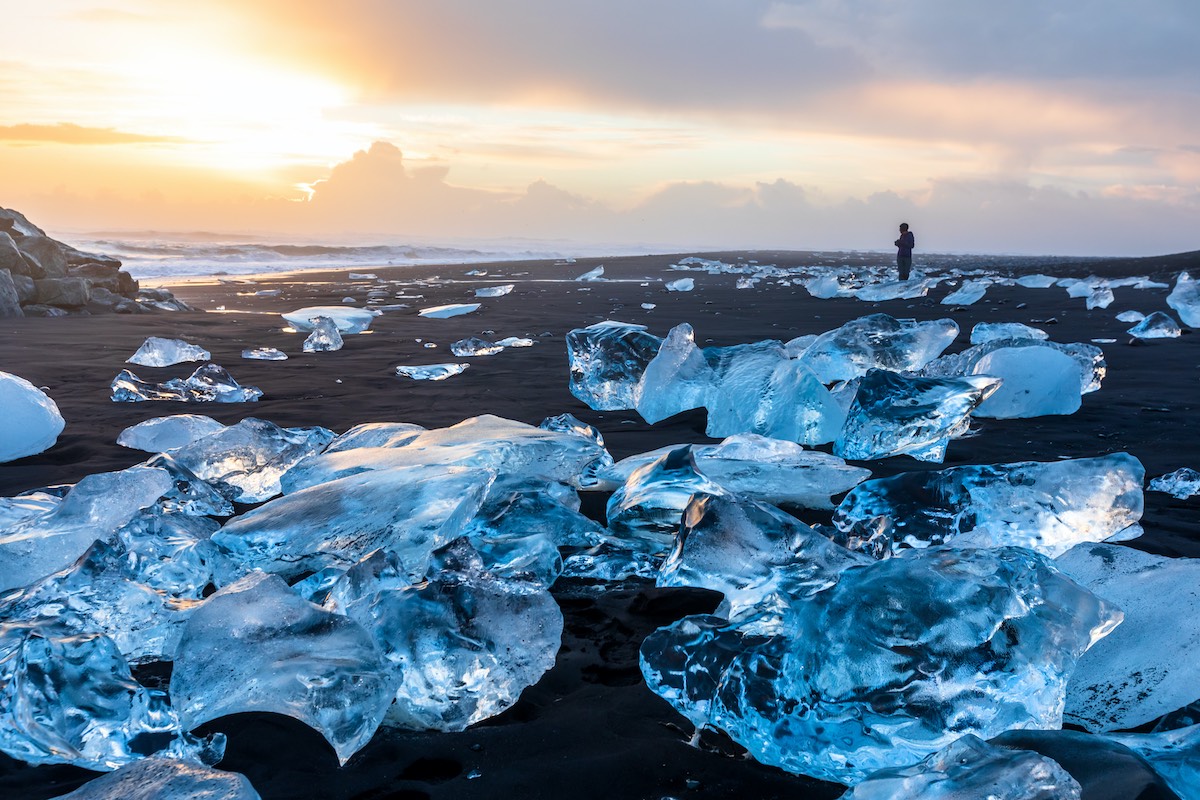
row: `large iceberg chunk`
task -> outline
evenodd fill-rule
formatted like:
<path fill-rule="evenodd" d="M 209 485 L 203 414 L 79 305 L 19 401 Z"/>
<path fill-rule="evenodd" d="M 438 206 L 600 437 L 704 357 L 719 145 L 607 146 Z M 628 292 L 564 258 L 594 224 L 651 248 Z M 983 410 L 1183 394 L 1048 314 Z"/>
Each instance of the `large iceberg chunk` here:
<path fill-rule="evenodd" d="M 249 711 L 267 711 L 295 717 L 324 735 L 342 764 L 371 739 L 390 703 L 394 683 L 370 635 L 352 619 L 325 611 L 300 597 L 278 577 L 256 573 L 217 592 L 196 609 L 187 625 L 174 660 L 169 692 L 187 729 L 225 715 Z"/>
<path fill-rule="evenodd" d="M 959 333 L 959 326 L 951 318 L 922 322 L 909 319 L 899 319 L 880 313 L 857 318 L 819 336 L 798 358 L 825 384 L 863 376 L 871 369 L 881 369 L 896 372 L 915 370 L 936 358 L 952 343 Z"/>
<path fill-rule="evenodd" d="M 181 447 L 207 435 L 225 429 L 225 425 L 208 416 L 191 414 L 181 414 L 153 418 L 124 429 L 117 438 L 117 444 L 129 448 L 154 453 L 166 452 Z"/>
<path fill-rule="evenodd" d="M 663 340 L 648 333 L 646 326 L 606 321 L 580 329 L 571 330 L 566 337 L 570 371 L 570 392 L 594 410 L 620 410 L 637 408 L 637 387 L 645 369 L 658 352 Z"/>
<path fill-rule="evenodd" d="M 1030 751 L 994 746 L 969 733 L 915 765 L 879 770 L 842 796 L 841 800 L 1080 800 L 1083 794 L 1079 783 L 1056 762 L 1049 758 Z"/>
<path fill-rule="evenodd" d="M 649 423 L 654 424 L 683 411 L 703 407 L 709 403 L 715 388 L 717 376 L 694 341 L 694 331 L 688 323 L 681 323 L 670 331 L 654 357 L 649 361 L 637 382 L 634 394 L 636 411 Z"/>
<path fill-rule="evenodd" d="M 336 323 L 332 318 L 322 316 L 312 320 L 313 324 L 311 332 L 302 345 L 303 352 L 307 353 L 339 351 L 343 346 L 343 339 Z"/>
<path fill-rule="evenodd" d="M 216 402 L 229 403 L 257 401 L 264 393 L 257 387 L 240 385 L 223 367 L 210 363 L 202 366 L 186 379 L 173 378 L 161 384 L 144 381 L 128 369 L 122 370 L 110 383 L 112 402 L 172 401 L 185 402 Z"/>
<path fill-rule="evenodd" d="M 0 371 L 0 406 L 4 411 L 3 418 L 0 422 L 0 463 L 43 452 L 53 446 L 65 426 L 65 422 L 57 406 L 49 396 L 24 379 L 12 374 Z"/>
<path fill-rule="evenodd" d="M 1076 359 L 1080 369 L 1080 393 L 1085 394 L 1099 390 L 1106 373 L 1106 362 L 1102 350 L 1094 345 L 1082 343 L 1063 344 L 1049 341 L 1026 339 L 1009 339 L 1005 340 L 991 340 L 982 344 L 973 346 L 959 353 L 940 357 L 919 370 L 919 374 L 926 377 L 951 377 L 981 374 L 978 362 L 997 349 L 1023 348 L 1051 348 Z"/>
<path fill-rule="evenodd" d="M 833 524 L 853 549 L 865 550 L 881 557 L 909 549 L 944 544 L 960 547 L 1020 546 L 1055 557 L 1079 543 L 1138 533 L 1137 524 L 1142 515 L 1144 470 L 1139 460 L 1123 452 L 1097 458 L 957 467 L 936 471 L 902 473 L 888 478 L 869 480 L 852 489 L 834 513 Z"/>
<path fill-rule="evenodd" d="M 1056 559 L 1061 571 L 1125 612 L 1125 620 L 1116 632 L 1081 659 L 1068 686 L 1066 718 L 1095 732 L 1134 728 L 1200 699 L 1200 664 L 1194 656 L 1200 646 L 1200 559 L 1168 558 L 1110 544 L 1080 544 Z"/>
<path fill-rule="evenodd" d="M 1169 306 L 1177 312 L 1181 321 L 1191 327 L 1200 327 L 1200 288 L 1187 271 L 1179 273 L 1174 287 L 1168 296 L 1166 301 Z"/>
<path fill-rule="evenodd" d="M 1000 347 L 989 352 L 976 361 L 972 369 L 975 374 L 999 378 L 1003 383 L 973 412 L 976 417 L 1005 419 L 1074 414 L 1081 406 L 1081 371 L 1078 362 L 1070 356 L 1052 348 L 1042 347 Z"/>
<path fill-rule="evenodd" d="M 212 354 L 203 348 L 179 339 L 171 339 L 159 337 L 149 337 L 127 362 L 142 366 L 155 367 L 163 367 L 188 362 L 209 360 Z"/>
<path fill-rule="evenodd" d="M 904 454 L 920 460 L 939 462 L 943 460 L 949 440 L 967 432 L 972 411 L 1000 386 L 999 379 L 983 376 L 971 376 L 960 378 L 931 378 L 909 377 L 874 368 L 862 378 L 833 449 L 839 457 L 857 460 L 869 460 Z"/>
<path fill-rule="evenodd" d="M 332 320 L 341 334 L 356 334 L 367 330 L 379 313 L 375 310 L 363 308 L 350 308 L 343 306 L 317 306 L 303 308 L 281 315 L 296 331 L 308 332 L 315 329 L 318 319 L 325 318 Z"/>
<path fill-rule="evenodd" d="M 54 800 L 261 800 L 260 796 L 242 774 L 209 768 L 193 761 L 154 756 L 135 761 L 117 770 L 90 781 L 78 789 Z"/>
<path fill-rule="evenodd" d="M 910 765 L 969 733 L 986 739 L 1012 728 L 1059 728 L 1065 685 L 1079 655 L 1118 624 L 1120 613 L 1058 572 L 1045 557 L 1021 548 L 978 550 L 939 547 L 916 551 L 905 557 L 847 567 L 829 589 L 793 599 L 775 632 L 763 633 L 714 616 L 688 617 L 647 637 L 641 648 L 642 671 L 649 686 L 698 726 L 720 727 L 761 762 L 823 779 L 854 783 L 882 768 Z"/>

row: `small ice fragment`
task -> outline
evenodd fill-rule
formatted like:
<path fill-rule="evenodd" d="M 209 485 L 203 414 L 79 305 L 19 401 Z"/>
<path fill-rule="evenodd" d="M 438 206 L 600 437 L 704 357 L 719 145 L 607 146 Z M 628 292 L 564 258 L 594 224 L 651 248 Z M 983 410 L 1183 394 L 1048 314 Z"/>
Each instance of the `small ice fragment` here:
<path fill-rule="evenodd" d="M 200 367 L 186 379 L 173 378 L 161 384 L 143 381 L 130 370 L 122 370 L 110 384 L 112 402 L 170 401 L 187 402 L 219 402 L 224 403 L 253 402 L 263 395 L 262 389 L 252 386 L 242 386 L 221 366 L 210 363 Z"/>
<path fill-rule="evenodd" d="M 642 303 L 641 308 L 645 310 L 652 310 L 656 308 L 656 304 L 652 303 Z"/>
<path fill-rule="evenodd" d="M 1139 339 L 1178 338 L 1181 334 L 1181 328 L 1172 317 L 1164 312 L 1155 311 L 1126 331 L 1132 336 Z"/>
<path fill-rule="evenodd" d="M 598 281 L 603 280 L 603 276 L 605 270 L 603 265 L 601 265 L 585 273 L 578 276 L 575 280 L 578 281 Z"/>
<path fill-rule="evenodd" d="M 479 277 L 485 276 L 489 273 L 485 270 L 473 269 L 464 273 L 466 276 Z"/>
<path fill-rule="evenodd" d="M 280 296 L 282 292 L 280 289 L 265 289 L 263 290 L 259 290 L 255 292 L 255 296 L 266 297 L 271 297 Z"/>
<path fill-rule="evenodd" d="M 317 317 L 310 321 L 312 325 L 312 331 L 303 344 L 303 351 L 307 353 L 336 351 L 341 349 L 344 343 L 342 337 L 334 320 L 328 317 Z"/>
<path fill-rule="evenodd" d="M 243 359 L 277 361 L 287 360 L 288 356 L 283 352 L 275 348 L 267 347 L 244 349 L 241 354 Z"/>
<path fill-rule="evenodd" d="M 349 308 L 342 306 L 317 306 L 303 308 L 281 315 L 296 331 L 307 332 L 313 330 L 317 318 L 326 317 L 334 321 L 341 334 L 356 334 L 367 330 L 379 313 L 371 309 Z"/>
<path fill-rule="evenodd" d="M 488 356 L 496 354 L 503 350 L 505 346 L 477 337 L 470 337 L 454 342 L 451 346 L 451 352 L 457 357 Z"/>
<path fill-rule="evenodd" d="M 65 422 L 55 402 L 43 391 L 19 376 L 0 371 L 0 409 L 4 410 L 0 422 L 0 463 L 43 452 L 53 446 L 65 426 Z"/>
<path fill-rule="evenodd" d="M 521 348 L 530 347 L 534 344 L 533 339 L 516 337 L 507 337 L 498 341 L 494 344 L 506 348 Z"/>
<path fill-rule="evenodd" d="M 355 297 L 347 296 L 342 298 L 342 302 L 346 304 L 353 304 L 357 302 Z"/>
<path fill-rule="evenodd" d="M 476 303 L 471 303 L 467 304 L 452 304 L 429 307 L 423 309 L 419 311 L 419 316 L 428 318 L 443 319 L 471 313 L 479 309 L 482 304 Z"/>
<path fill-rule="evenodd" d="M 975 345 L 997 340 L 1016 339 L 1024 339 L 1045 340 L 1049 338 L 1048 334 L 1040 329 L 1019 323 L 994 323 L 980 322 L 972 328 L 970 336 L 970 344 Z"/>
<path fill-rule="evenodd" d="M 753 289 L 759 280 L 759 278 L 742 276 L 737 279 L 735 284 L 735 288 L 740 290 L 743 289 Z"/>
<path fill-rule="evenodd" d="M 1173 472 L 1155 478 L 1149 483 L 1148 490 L 1167 493 L 1178 499 L 1185 499 L 1200 494 L 1200 472 L 1187 467 L 1182 467 Z"/>
<path fill-rule="evenodd" d="M 512 292 L 515 287 L 514 283 L 489 287 L 476 288 L 474 291 L 476 297 L 485 298 L 504 296 Z"/>
<path fill-rule="evenodd" d="M 373 280 L 377 279 L 377 275 L 372 273 L 361 273 L 351 272 L 347 275 L 349 280 Z"/>
<path fill-rule="evenodd" d="M 1095 344 L 1111 344 L 1116 343 L 1117 340 L 1112 338 L 1094 338 L 1089 341 Z"/>
<path fill-rule="evenodd" d="M 963 306 L 972 305 L 982 298 L 993 281 L 987 279 L 965 280 L 961 287 L 945 296 L 940 302 L 945 305 L 959 305 Z"/>
<path fill-rule="evenodd" d="M 208 361 L 211 357 L 211 352 L 182 340 L 157 337 L 149 337 L 126 362 L 142 366 L 157 367 L 169 366 L 180 363 L 196 361 Z"/>
<path fill-rule="evenodd" d="M 1091 294 L 1087 296 L 1086 307 L 1089 311 L 1096 308 L 1107 308 L 1114 300 L 1114 296 L 1112 290 L 1105 285 L 1094 290 Z"/>
<path fill-rule="evenodd" d="M 1058 279 L 1052 276 L 1041 274 L 1034 274 L 1036 275 L 1023 276 L 1017 279 L 1016 283 L 1021 286 L 1027 288 L 1048 288 L 1055 285 Z"/>
<path fill-rule="evenodd" d="M 693 290 L 695 285 L 694 279 L 689 277 L 667 282 L 665 285 L 665 289 L 670 292 L 689 292 Z"/>
<path fill-rule="evenodd" d="M 153 418 L 124 429 L 117 438 L 117 444 L 129 448 L 154 453 L 166 452 L 186 445 L 200 438 L 224 429 L 226 426 L 208 416 L 191 414 L 180 414 Z"/>
<path fill-rule="evenodd" d="M 423 344 L 423 348 L 428 349 L 436 349 L 438 345 L 433 342 L 427 342 Z"/>
<path fill-rule="evenodd" d="M 439 381 L 460 374 L 471 366 L 467 363 L 440 363 L 442 364 L 418 365 L 403 365 L 395 367 L 395 373 L 399 376 L 407 377 L 417 380 L 426 380 Z"/>
<path fill-rule="evenodd" d="M 1143 313 L 1135 310 L 1129 310 L 1117 315 L 1116 319 L 1119 321 L 1129 323 L 1136 323 L 1142 321 L 1147 316 Z"/>

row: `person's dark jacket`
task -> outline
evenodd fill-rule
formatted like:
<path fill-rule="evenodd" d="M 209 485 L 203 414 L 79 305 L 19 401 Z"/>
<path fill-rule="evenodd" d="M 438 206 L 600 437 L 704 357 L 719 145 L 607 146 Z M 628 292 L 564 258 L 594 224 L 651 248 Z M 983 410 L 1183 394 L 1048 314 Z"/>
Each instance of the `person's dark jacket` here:
<path fill-rule="evenodd" d="M 915 238 L 912 231 L 906 231 L 894 242 L 898 249 L 898 257 L 911 257 L 913 248 L 915 247 Z"/>

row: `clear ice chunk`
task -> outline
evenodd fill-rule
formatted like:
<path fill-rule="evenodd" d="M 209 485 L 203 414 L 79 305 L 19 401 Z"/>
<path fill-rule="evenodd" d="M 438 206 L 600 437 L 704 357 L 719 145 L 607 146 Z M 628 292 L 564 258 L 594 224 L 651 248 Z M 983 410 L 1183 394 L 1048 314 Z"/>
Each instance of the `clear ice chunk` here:
<path fill-rule="evenodd" d="M 956 467 L 935 471 L 901 473 L 891 477 L 865 481 L 850 491 L 834 513 L 833 524 L 850 547 L 880 556 L 944 543 L 959 548 L 1013 546 L 1024 547 L 1054 557 L 1079 543 L 1103 541 L 1135 527 L 1142 516 L 1144 468 L 1137 459 L 1124 452 L 1095 458 Z"/>
<path fill-rule="evenodd" d="M 1048 347 L 998 347 L 984 355 L 973 365 L 975 375 L 989 376 L 1001 379 L 1001 385 L 984 400 L 974 412 L 974 416 L 981 418 L 1011 419 L 1073 414 L 1080 408 L 1082 400 L 1081 390 L 1082 378 L 1079 363 L 1069 355 Z"/>
<path fill-rule="evenodd" d="M 153 418 L 124 429 L 117 438 L 117 444 L 129 448 L 154 453 L 166 452 L 181 447 L 210 434 L 225 429 L 225 425 L 208 416 L 191 414 L 180 414 Z"/>
<path fill-rule="evenodd" d="M 344 343 L 336 323 L 332 318 L 322 316 L 310 320 L 313 324 L 311 332 L 304 342 L 302 348 L 305 353 L 337 351 L 341 349 Z"/>
<path fill-rule="evenodd" d="M 469 337 L 455 342 L 451 346 L 451 351 L 456 357 L 489 356 L 502 352 L 505 346 L 477 337 Z"/>
<path fill-rule="evenodd" d="M 1098 308 L 1107 308 L 1114 300 L 1114 295 L 1110 287 L 1104 286 L 1093 291 L 1086 299 L 1086 309 L 1091 310 Z"/>
<path fill-rule="evenodd" d="M 965 280 L 959 288 L 945 296 L 940 302 L 944 305 L 954 305 L 967 306 L 972 305 L 984 297 L 988 288 L 993 282 L 989 279 Z"/>
<path fill-rule="evenodd" d="M 594 457 L 581 465 L 581 470 L 574 479 L 569 482 L 581 489 L 595 489 L 599 482 L 598 473 L 612 466 L 615 461 L 606 448 L 603 436 L 597 428 L 580 420 L 568 413 L 546 418 L 537 426 L 544 430 L 568 434 L 580 437 L 595 447 Z"/>
<path fill-rule="evenodd" d="M 497 345 L 506 348 L 524 348 L 533 346 L 534 342 L 532 339 L 521 337 L 506 337 L 494 343 Z"/>
<path fill-rule="evenodd" d="M 600 265 L 576 277 L 575 280 L 579 282 L 587 282 L 604 280 L 603 276 L 604 276 L 605 269 L 603 265 Z"/>
<path fill-rule="evenodd" d="M 470 303 L 468 304 L 450 304 L 424 308 L 419 311 L 418 315 L 422 317 L 440 319 L 448 318 L 463 315 L 474 312 L 480 308 L 482 304 L 476 303 Z"/>
<path fill-rule="evenodd" d="M 1019 323 L 995 323 L 979 322 L 971 329 L 970 342 L 973 346 L 997 340 L 1020 339 L 1045 340 L 1049 338 L 1048 334 L 1043 330 Z"/>
<path fill-rule="evenodd" d="M 149 337 L 126 362 L 146 367 L 164 367 L 186 362 L 207 361 L 211 358 L 211 353 L 203 348 L 189 343 L 183 340 L 158 337 Z"/>
<path fill-rule="evenodd" d="M 283 361 L 288 359 L 287 354 L 275 348 L 267 347 L 243 349 L 241 356 L 243 359 L 254 360 Z"/>
<path fill-rule="evenodd" d="M 464 373 L 471 365 L 467 363 L 441 363 L 425 365 L 401 365 L 394 368 L 397 376 L 410 378 L 416 380 L 423 380 L 440 381 Z"/>
<path fill-rule="evenodd" d="M 1147 316 L 1127 331 L 1133 337 L 1140 339 L 1178 338 L 1182 332 L 1178 323 L 1168 314 L 1158 311 Z"/>
<path fill-rule="evenodd" d="M 1058 572 L 1047 558 L 1021 548 L 965 549 L 939 547 L 845 569 L 829 589 L 792 597 L 774 631 L 759 631 L 750 617 L 745 628 L 716 616 L 691 616 L 646 637 L 641 648 L 641 666 L 647 685 L 697 726 L 720 728 L 762 763 L 827 780 L 856 784 L 879 769 L 910 765 L 969 733 L 986 739 L 1010 729 L 1061 727 L 1065 685 L 1079 655 L 1118 624 L 1121 613 Z"/>
<path fill-rule="evenodd" d="M 214 579 L 213 561 L 218 557 L 208 540 L 220 525 L 213 519 L 176 514 L 142 511 L 116 532 L 116 543 L 123 549 L 126 566 L 138 582 L 178 600 L 200 600 Z"/>
<path fill-rule="evenodd" d="M 1185 499 L 1200 494 L 1200 472 L 1188 467 L 1182 467 L 1173 472 L 1152 479 L 1147 487 L 1149 491 L 1164 492 L 1178 499 Z"/>
<path fill-rule="evenodd" d="M 681 412 L 706 406 L 713 398 L 717 376 L 695 343 L 694 332 L 689 323 L 681 323 L 670 331 L 655 356 L 647 364 L 638 381 L 635 390 L 635 408 L 647 423 L 654 424 Z"/>
<path fill-rule="evenodd" d="M 994 746 L 969 733 L 912 766 L 890 768 L 873 773 L 843 796 L 839 800 L 1080 800 L 1083 788 L 1054 760 L 1030 751 Z"/>
<path fill-rule="evenodd" d="M 1055 277 L 1043 274 L 1036 274 L 1019 277 L 1015 281 L 1017 285 L 1027 288 L 1048 288 L 1054 286 L 1059 280 Z"/>
<path fill-rule="evenodd" d="M 49 625 L 0 625 L 0 709 L 0 750 L 29 764 L 67 764 L 98 771 L 110 771 L 154 753 L 210 764 L 220 761 L 226 742 L 222 733 L 203 739 L 187 734 L 165 692 L 142 687 L 132 678 L 129 666 L 110 638 L 98 633 L 86 634 L 68 633 Z"/>
<path fill-rule="evenodd" d="M 942 356 L 919 369 L 918 374 L 927 377 L 957 377 L 979 374 L 977 363 L 993 351 L 1004 348 L 1051 348 L 1071 357 L 1079 363 L 1081 379 L 1080 393 L 1085 394 L 1099 390 L 1106 373 L 1106 363 L 1103 352 L 1100 348 L 1092 344 L 1080 343 L 1065 344 L 1049 341 L 1029 339 L 1010 339 L 1006 340 L 993 340 L 974 346 L 955 354 Z"/>
<path fill-rule="evenodd" d="M 880 369 L 873 369 L 862 378 L 841 431 L 834 443 L 833 451 L 838 457 L 855 460 L 869 460 L 904 454 L 920 460 L 942 462 L 949 440 L 968 432 L 971 412 L 1001 385 L 999 379 L 983 376 L 972 376 L 961 378 L 930 378 L 908 377 Z"/>
<path fill-rule="evenodd" d="M 173 482 L 173 488 L 163 495 L 156 508 L 168 513 L 176 513 L 193 516 L 215 516 L 220 517 L 232 515 L 234 511 L 232 504 L 217 488 L 200 478 L 187 467 L 177 461 L 169 453 L 159 453 L 141 465 L 165 470 Z"/>
<path fill-rule="evenodd" d="M 266 711 L 293 717 L 315 729 L 330 743 L 342 765 L 370 740 L 387 710 L 395 683 L 369 633 L 350 618 L 326 611 L 302 598 L 276 576 L 255 573 L 215 593 L 194 611 L 186 627 L 173 664 L 170 691 L 180 718 L 188 729 L 229 714 L 251 711 Z"/>
<path fill-rule="evenodd" d="M 91 780 L 75 791 L 60 796 L 54 800 L 262 800 L 247 778 L 241 774 L 210 768 L 193 761 L 153 756 L 132 762 L 115 771 Z"/>
<path fill-rule="evenodd" d="M 880 302 L 892 300 L 915 299 L 926 296 L 930 288 L 936 285 L 936 281 L 916 278 L 904 281 L 888 281 L 871 284 L 862 287 L 855 292 L 853 296 L 857 299 L 864 302 Z"/>
<path fill-rule="evenodd" d="M 26 380 L 10 373 L 0 371 L 0 406 L 4 411 L 3 418 L 0 422 L 0 463 L 43 452 L 53 446 L 65 426 L 65 422 L 55 402 L 45 393 Z"/>
<path fill-rule="evenodd" d="M 1119 321 L 1129 323 L 1136 323 L 1142 321 L 1147 316 L 1143 313 L 1135 310 L 1130 310 L 1120 313 L 1115 318 Z"/>
<path fill-rule="evenodd" d="M 353 427 L 334 439 L 323 452 L 330 453 L 365 447 L 391 447 L 403 445 L 427 429 L 422 426 L 412 423 L 363 423 Z"/>
<path fill-rule="evenodd" d="M 557 603 L 540 582 L 506 579 L 488 571 L 479 555 L 465 539 L 458 539 L 439 551 L 424 583 L 396 588 L 387 576 L 388 568 L 378 570 L 384 580 L 358 580 L 353 592 L 333 590 L 337 609 L 371 632 L 399 681 L 394 701 L 383 724 L 403 729 L 457 731 L 502 712 L 554 665 L 561 640 L 564 619 Z M 355 571 L 372 567 L 362 563 L 343 578 L 345 582 L 355 581 Z M 381 561 L 378 552 L 371 560 Z"/>
<path fill-rule="evenodd" d="M 571 330 L 566 337 L 570 371 L 570 392 L 594 410 L 622 410 L 636 408 L 638 384 L 647 366 L 658 353 L 664 340 L 647 332 L 646 326 L 610 321 L 605 321 L 580 329 Z"/>
<path fill-rule="evenodd" d="M 1187 727 L 1144 734 L 1129 733 L 1123 734 L 1110 734 L 1106 737 L 1127 747 L 1145 759 L 1168 786 L 1182 800 L 1200 800 L 1200 724 L 1194 724 Z"/>
<path fill-rule="evenodd" d="M 504 296 L 512 292 L 515 287 L 513 283 L 488 287 L 481 287 L 474 290 L 475 297 L 485 298 L 498 297 Z"/>
<path fill-rule="evenodd" d="M 489 470 L 436 465 L 374 470 L 351 475 L 292 492 L 232 519 L 210 538 L 223 557 L 221 583 L 225 583 L 251 570 L 262 570 L 293 580 L 331 566 L 347 569 L 374 550 L 384 547 L 400 555 L 414 580 L 423 574 L 432 550 L 457 537 L 480 508 L 496 473 Z"/>
<path fill-rule="evenodd" d="M 1178 274 L 1174 287 L 1166 299 L 1167 305 L 1176 311 L 1182 323 L 1190 327 L 1200 327 L 1200 288 L 1187 271 Z"/>
<path fill-rule="evenodd" d="M 830 299 L 836 297 L 845 297 L 853 295 L 853 289 L 842 284 L 840 277 L 837 273 L 830 273 L 805 281 L 803 286 L 814 297 L 820 299 Z"/>
<path fill-rule="evenodd" d="M 372 309 L 362 308 L 349 308 L 345 306 L 317 306 L 303 308 L 280 316 L 296 331 L 309 332 L 315 329 L 317 319 L 324 317 L 332 320 L 341 334 L 356 334 L 366 331 L 380 313 Z"/>
<path fill-rule="evenodd" d="M 664 288 L 669 292 L 689 292 L 694 290 L 695 286 L 695 282 L 693 278 L 683 278 L 664 283 Z"/>
<path fill-rule="evenodd" d="M 215 487 L 230 500 L 245 503 L 258 503 L 281 493 L 280 477 L 305 457 L 321 451 L 335 438 L 333 432 L 321 427 L 283 428 L 265 420 L 251 417 L 172 452 L 175 460 Z"/>
<path fill-rule="evenodd" d="M 609 530 L 619 537 L 649 542 L 657 551 L 664 553 L 673 543 L 680 528 L 683 511 L 694 494 L 701 493 L 719 495 L 726 493 L 719 485 L 700 472 L 689 448 L 685 446 L 671 451 L 633 471 L 622 486 L 611 495 L 606 507 Z"/>
<path fill-rule="evenodd" d="M 210 363 L 202 366 L 186 379 L 173 378 L 161 384 L 144 381 L 128 369 L 122 370 L 111 383 L 112 402 L 167 401 L 190 402 L 214 402 L 231 403 L 256 401 L 264 394 L 258 387 L 242 386 L 221 366 Z"/>
<path fill-rule="evenodd" d="M 1124 623 L 1080 660 L 1069 682 L 1065 709 L 1066 719 L 1094 732 L 1135 728 L 1200 699 L 1200 664 L 1194 656 L 1200 644 L 1200 559 L 1162 557 L 1113 544 L 1080 544 L 1059 557 L 1056 564 L 1064 573 L 1105 600 L 1124 610 Z"/>
<path fill-rule="evenodd" d="M 824 384 L 861 377 L 873 368 L 899 372 L 919 369 L 937 357 L 952 343 L 959 333 L 959 326 L 951 318 L 922 322 L 909 319 L 899 319 L 880 313 L 857 318 L 821 335 L 798 357 Z"/>

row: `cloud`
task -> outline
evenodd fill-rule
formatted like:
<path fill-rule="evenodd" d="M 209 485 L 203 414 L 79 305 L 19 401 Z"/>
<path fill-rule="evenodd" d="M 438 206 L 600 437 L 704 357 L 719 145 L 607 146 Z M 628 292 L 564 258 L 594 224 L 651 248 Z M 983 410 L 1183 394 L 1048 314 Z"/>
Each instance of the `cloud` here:
<path fill-rule="evenodd" d="M 144 135 L 105 128 L 86 127 L 70 123 L 60 123 L 53 125 L 19 124 L 0 127 L 0 141 L 7 141 L 25 143 L 52 143 L 76 145 L 108 145 L 158 143 L 180 143 L 186 140 L 176 137 Z"/>

